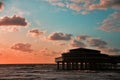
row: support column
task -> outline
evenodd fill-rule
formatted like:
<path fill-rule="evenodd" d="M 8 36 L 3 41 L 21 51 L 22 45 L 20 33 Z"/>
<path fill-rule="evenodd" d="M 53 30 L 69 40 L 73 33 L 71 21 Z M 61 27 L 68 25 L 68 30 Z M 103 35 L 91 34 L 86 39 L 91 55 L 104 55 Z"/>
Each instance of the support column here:
<path fill-rule="evenodd" d="M 85 63 L 85 70 L 89 69 L 88 68 L 88 65 L 86 61 Z"/>
<path fill-rule="evenodd" d="M 87 63 L 87 70 L 89 70 L 89 63 Z"/>
<path fill-rule="evenodd" d="M 67 62 L 67 70 L 71 70 L 70 69 L 71 65 L 70 67 L 70 62 Z"/>
<path fill-rule="evenodd" d="M 76 62 L 75 67 L 76 65 L 76 70 L 78 70 L 78 62 Z"/>
<path fill-rule="evenodd" d="M 66 69 L 65 68 L 65 62 L 62 62 L 62 70 Z"/>
<path fill-rule="evenodd" d="M 81 68 L 81 64 L 82 63 L 78 62 L 78 67 L 79 71 Z"/>
<path fill-rule="evenodd" d="M 80 67 L 82 71 L 83 69 L 83 62 L 81 62 L 81 66 Z"/>
<path fill-rule="evenodd" d="M 72 68 L 72 63 L 70 61 L 68 64 L 69 66 L 69 70 L 73 69 Z"/>
<path fill-rule="evenodd" d="M 59 62 L 57 62 L 57 68 L 59 71 Z"/>
<path fill-rule="evenodd" d="M 92 63 L 89 63 L 89 69 L 92 70 Z"/>
<path fill-rule="evenodd" d="M 72 70 L 74 70 L 74 62 L 71 63 L 72 67 Z"/>

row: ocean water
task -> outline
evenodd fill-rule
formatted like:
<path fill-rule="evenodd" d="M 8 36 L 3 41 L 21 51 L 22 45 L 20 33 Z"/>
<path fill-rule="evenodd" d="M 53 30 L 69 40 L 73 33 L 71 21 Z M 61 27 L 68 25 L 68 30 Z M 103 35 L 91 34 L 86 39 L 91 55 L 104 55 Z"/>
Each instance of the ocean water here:
<path fill-rule="evenodd" d="M 28 64 L 30 65 L 24 64 L 19 65 L 15 64 L 17 65 L 13 64 L 15 65 L 0 65 L 0 80 L 120 80 L 120 72 L 118 71 L 94 71 L 80 70 L 66 71 L 60 70 L 56 70 L 56 65 L 54 64 Z"/>

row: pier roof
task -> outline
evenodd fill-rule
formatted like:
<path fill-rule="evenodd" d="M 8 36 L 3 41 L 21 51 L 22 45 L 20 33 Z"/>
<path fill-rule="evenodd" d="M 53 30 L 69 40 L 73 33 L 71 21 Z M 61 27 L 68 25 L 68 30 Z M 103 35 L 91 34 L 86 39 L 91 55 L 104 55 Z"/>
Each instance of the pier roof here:
<path fill-rule="evenodd" d="M 69 51 L 74 51 L 81 50 L 90 51 L 94 51 L 101 52 L 98 50 L 96 50 L 84 48 L 75 48 L 77 49 L 72 49 Z"/>

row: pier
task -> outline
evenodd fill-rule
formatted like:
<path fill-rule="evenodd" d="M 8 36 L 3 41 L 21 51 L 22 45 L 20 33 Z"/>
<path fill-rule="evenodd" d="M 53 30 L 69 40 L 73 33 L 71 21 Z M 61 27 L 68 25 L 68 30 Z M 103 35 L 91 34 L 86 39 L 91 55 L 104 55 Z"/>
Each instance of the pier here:
<path fill-rule="evenodd" d="M 61 57 L 59 57 L 55 58 L 55 62 L 57 63 L 57 69 L 60 70 L 106 70 L 110 69 L 108 70 L 114 69 L 118 69 L 120 68 L 119 64 L 120 66 L 120 56 L 113 55 L 111 56 L 106 54 L 102 54 L 99 50 L 88 49 L 84 48 L 79 48 L 75 49 L 71 49 L 69 52 L 65 53 L 62 53 Z"/>

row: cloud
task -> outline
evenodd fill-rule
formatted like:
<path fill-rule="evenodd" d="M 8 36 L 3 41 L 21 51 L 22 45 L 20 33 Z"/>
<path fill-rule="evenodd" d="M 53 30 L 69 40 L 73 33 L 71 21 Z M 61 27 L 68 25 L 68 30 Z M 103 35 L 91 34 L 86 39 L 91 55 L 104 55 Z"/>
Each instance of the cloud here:
<path fill-rule="evenodd" d="M 44 48 L 42 49 L 38 52 L 42 53 L 43 56 L 55 56 L 59 54 L 61 52 L 52 51 L 47 48 Z"/>
<path fill-rule="evenodd" d="M 110 7 L 117 9 L 120 9 L 120 0 L 99 0 L 101 1 L 97 4 L 93 4 L 89 6 L 90 11 L 91 10 L 98 9 L 106 9 Z"/>
<path fill-rule="evenodd" d="M 66 34 L 59 32 L 54 32 L 52 33 L 48 36 L 49 41 L 50 40 L 70 40 L 72 35 L 70 34 Z"/>
<path fill-rule="evenodd" d="M 108 53 L 113 53 L 119 55 L 120 55 L 120 49 L 114 48 L 109 48 L 105 50 L 108 50 Z"/>
<path fill-rule="evenodd" d="M 12 17 L 6 16 L 0 18 L 0 29 L 3 30 L 11 32 L 15 32 L 19 31 L 22 27 L 25 28 L 28 26 L 28 23 L 26 19 L 20 16 L 13 15 Z"/>
<path fill-rule="evenodd" d="M 97 48 L 103 52 L 101 53 L 106 53 L 112 55 L 120 55 L 120 49 L 107 47 L 105 48 Z"/>
<path fill-rule="evenodd" d="M 63 0 L 44 0 L 55 6 L 57 6 L 64 7 L 66 5 L 61 1 Z"/>
<path fill-rule="evenodd" d="M 109 47 L 107 42 L 99 38 L 93 37 L 86 35 L 78 35 L 80 36 L 76 36 L 76 40 L 74 39 L 70 41 L 69 45 L 73 47 L 71 48 L 75 47 L 84 48 L 84 47 L 97 49 L 101 51 L 103 53 L 113 55 L 120 55 L 120 49 L 114 48 Z"/>
<path fill-rule="evenodd" d="M 7 16 L 0 18 L 0 26 L 27 26 L 28 24 L 25 18 L 18 16 L 14 15 L 11 17 Z"/>
<path fill-rule="evenodd" d="M 4 4 L 1 2 L 0 3 L 0 11 L 4 10 L 3 9 Z"/>
<path fill-rule="evenodd" d="M 103 48 L 107 46 L 107 42 L 99 38 L 95 38 L 87 35 L 79 35 L 75 37 L 78 39 L 72 42 L 78 44 L 79 45 L 79 42 L 83 42 L 81 43 L 86 44 L 87 47 L 102 48 Z M 78 42 L 78 43 L 77 43 L 77 42 Z"/>
<path fill-rule="evenodd" d="M 67 4 L 66 7 L 72 10 L 74 10 L 78 12 L 80 12 L 81 9 L 82 11 L 82 7 L 74 3 L 70 3 L 72 4 Z"/>
<path fill-rule="evenodd" d="M 21 27 L 12 26 L 8 26 L 6 27 L 0 27 L 0 30 L 2 30 L 10 32 L 18 32 L 19 31 Z"/>
<path fill-rule="evenodd" d="M 90 5 L 91 4 L 96 1 L 94 0 L 88 0 L 90 1 L 86 0 L 46 0 L 44 1 L 48 2 L 54 6 L 58 6 L 62 8 L 65 8 L 73 10 L 77 12 L 81 12 L 83 14 L 87 14 L 88 12 L 87 13 L 88 9 L 88 8 Z"/>
<path fill-rule="evenodd" d="M 81 40 L 85 40 L 91 36 L 85 35 L 80 35 L 76 37 L 78 38 L 76 39 Z"/>
<path fill-rule="evenodd" d="M 107 43 L 108 42 L 103 41 L 102 39 L 96 38 L 88 38 L 87 41 L 88 44 L 93 47 L 97 47 L 102 48 L 106 47 Z"/>
<path fill-rule="evenodd" d="M 75 4 L 70 6 L 73 8 L 68 7 L 68 8 L 76 11 L 81 13 L 82 14 L 88 14 L 89 8 L 90 5 L 95 4 L 93 3 L 97 0 L 69 0 L 71 1 L 67 3 L 67 5 L 70 4 Z"/>
<path fill-rule="evenodd" d="M 28 31 L 28 35 L 29 35 L 33 37 L 39 37 L 39 36 L 44 34 L 44 31 L 40 31 L 39 29 L 33 29 Z"/>
<path fill-rule="evenodd" d="M 86 47 L 91 47 L 101 50 L 102 54 L 103 53 L 114 55 L 120 55 L 120 49 L 114 48 L 109 47 L 107 42 L 101 39 L 92 37 L 88 37 L 90 38 L 87 38 L 85 43 L 89 45 Z"/>
<path fill-rule="evenodd" d="M 82 48 L 87 46 L 82 42 L 75 40 L 71 40 L 70 45 L 70 46 L 75 47 L 79 47 Z"/>
<path fill-rule="evenodd" d="M 102 22 L 102 24 L 100 28 L 100 30 L 108 32 L 120 32 L 120 12 L 115 12 L 112 14 Z"/>
<path fill-rule="evenodd" d="M 34 50 L 32 49 L 31 48 L 31 44 L 27 43 L 16 43 L 18 44 L 14 44 L 11 48 L 11 49 L 18 50 L 24 52 L 32 52 Z"/>
<path fill-rule="evenodd" d="M 89 13 L 90 11 L 94 10 L 98 9 L 96 10 L 102 9 L 100 10 L 105 10 L 109 8 L 111 8 L 119 10 L 120 8 L 120 0 L 44 0 L 54 6 L 57 6 L 65 9 L 69 9 L 72 10 L 81 14 L 85 14 L 84 15 Z"/>

